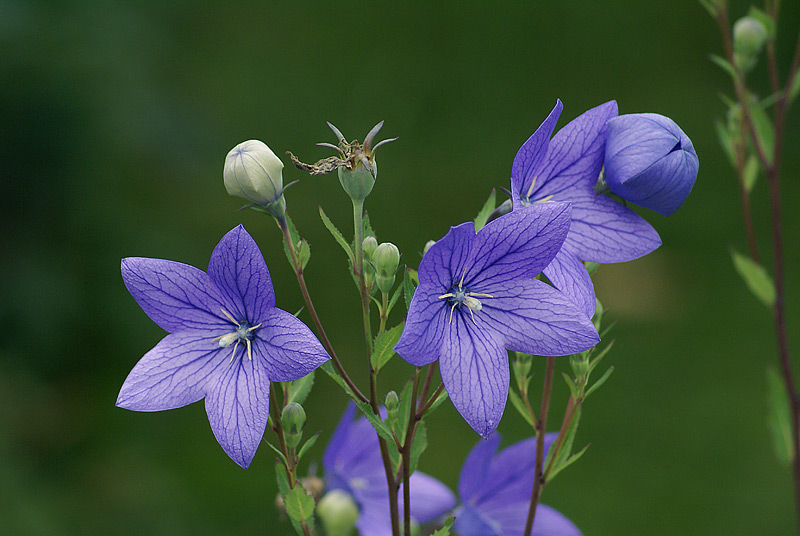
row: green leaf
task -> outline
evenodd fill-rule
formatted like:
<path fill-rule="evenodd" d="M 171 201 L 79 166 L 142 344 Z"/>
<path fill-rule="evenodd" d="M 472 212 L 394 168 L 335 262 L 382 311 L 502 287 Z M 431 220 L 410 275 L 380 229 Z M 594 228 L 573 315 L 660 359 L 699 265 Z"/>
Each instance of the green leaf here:
<path fill-rule="evenodd" d="M 583 398 L 585 399 L 597 389 L 604 384 L 613 372 L 615 367 L 611 366 L 606 371 L 586 392 Z"/>
<path fill-rule="evenodd" d="M 309 438 L 304 444 L 298 452 L 297 455 L 298 462 L 308 450 L 312 448 L 315 443 L 322 432 L 320 431 Z"/>
<path fill-rule="evenodd" d="M 286 503 L 286 497 L 289 492 L 289 483 L 285 468 L 280 463 L 276 463 L 275 472 L 278 486 L 281 497 L 284 502 L 284 506 Z M 300 523 L 290 516 L 291 523 L 297 535 L 303 536 L 303 531 Z"/>
<path fill-rule="evenodd" d="M 775 132 L 771 121 L 768 115 L 757 99 L 751 99 L 749 105 L 750 114 L 755 130 L 758 141 L 763 149 L 768 161 L 772 160 L 775 141 Z"/>
<path fill-rule="evenodd" d="M 287 382 L 289 395 L 287 400 L 287 404 L 293 402 L 300 404 L 304 402 L 313 387 L 315 376 L 315 371 L 313 371 L 301 379 Z"/>
<path fill-rule="evenodd" d="M 398 418 L 397 427 L 395 431 L 401 445 L 404 443 L 410 416 L 411 406 L 414 401 L 412 395 L 413 385 L 413 381 L 409 380 L 404 387 L 402 392 L 399 394 L 400 401 L 398 409 Z"/>
<path fill-rule="evenodd" d="M 791 102 L 800 94 L 800 70 L 798 70 L 792 82 L 789 92 L 788 101 Z"/>
<path fill-rule="evenodd" d="M 536 426 L 523 401 L 520 396 L 513 390 L 509 390 L 509 398 L 512 404 L 519 413 L 528 424 L 535 430 Z"/>
<path fill-rule="evenodd" d="M 370 405 L 361 401 L 350 388 L 341 376 L 335 370 L 329 360 L 320 367 L 330 377 L 337 383 L 354 402 L 359 409 L 382 438 L 393 444 L 394 439 L 389 428 L 372 410 Z"/>
<path fill-rule="evenodd" d="M 765 305 L 771 309 L 776 299 L 776 292 L 771 278 L 764 268 L 748 257 L 739 253 L 735 250 L 731 250 L 731 253 L 734 265 L 737 271 L 744 280 L 746 284 L 753 294 Z"/>
<path fill-rule="evenodd" d="M 372 366 L 374 370 L 380 370 L 395 354 L 394 347 L 399 340 L 403 330 L 404 323 L 402 322 L 396 326 L 377 335 L 374 341 L 371 359 Z"/>
<path fill-rule="evenodd" d="M 400 296 L 404 293 L 404 289 L 401 283 L 395 290 L 390 299 L 388 304 L 386 313 L 387 317 L 394 307 Z"/>
<path fill-rule="evenodd" d="M 311 256 L 309 243 L 305 239 L 301 239 L 298 245 L 296 252 L 297 258 L 302 270 L 303 268 L 304 270 L 309 261 Z"/>
<path fill-rule="evenodd" d="M 412 300 L 416 285 L 415 286 L 414 280 L 416 275 L 415 271 L 407 267 L 404 273 L 403 287 L 404 297 L 406 305 L 407 311 L 410 307 L 410 304 Z"/>
<path fill-rule="evenodd" d="M 736 78 L 736 74 L 734 69 L 728 61 L 723 58 L 719 56 L 714 54 L 710 54 L 709 59 L 720 67 L 726 72 L 735 80 Z"/>
<path fill-rule="evenodd" d="M 285 495 L 284 499 L 286 510 L 290 517 L 298 522 L 307 520 L 313 516 L 315 505 L 314 500 L 300 484 L 296 483 L 294 487 Z"/>
<path fill-rule="evenodd" d="M 755 155 L 750 155 L 745 164 L 743 171 L 743 184 L 745 191 L 749 194 L 754 186 L 758 176 L 759 166 L 759 161 Z"/>
<path fill-rule="evenodd" d="M 427 416 L 431 414 L 436 409 L 448 398 L 448 393 L 444 390 L 442 390 L 434 401 L 428 409 L 424 415 Z"/>
<path fill-rule="evenodd" d="M 793 460 L 793 448 L 791 418 L 789 400 L 784 381 L 774 367 L 767 367 L 769 413 L 768 418 L 768 424 L 773 437 L 773 443 L 778 460 L 783 464 L 790 465 Z"/>
<path fill-rule="evenodd" d="M 765 28 L 768 39 L 773 39 L 775 35 L 775 25 L 773 19 L 764 11 L 756 7 L 751 5 L 748 12 L 748 16 L 751 17 L 761 23 Z"/>
<path fill-rule="evenodd" d="M 443 526 L 432 534 L 431 536 L 451 536 L 450 530 L 452 526 L 455 519 L 454 517 L 448 518 Z"/>
<path fill-rule="evenodd" d="M 278 455 L 279 459 L 283 462 L 284 466 L 288 466 L 288 462 L 284 454 L 274 445 L 270 442 L 268 440 L 264 439 L 264 443 L 265 441 L 271 449 Z"/>
<path fill-rule="evenodd" d="M 496 206 L 496 191 L 492 189 L 491 193 L 476 217 L 474 223 L 475 231 L 477 232 L 484 226 L 485 226 L 489 217 Z"/>
<path fill-rule="evenodd" d="M 324 224 L 336 241 L 346 253 L 352 265 L 354 262 L 354 253 L 349 244 L 342 234 L 325 213 L 320 205 L 319 210 L 320 216 Z"/>
<path fill-rule="evenodd" d="M 420 456 L 428 446 L 426 428 L 424 422 L 419 422 L 417 426 L 410 452 L 410 473 L 413 474 L 416 470 Z"/>
<path fill-rule="evenodd" d="M 292 247 L 296 256 L 298 246 L 300 242 L 300 237 L 298 232 L 291 219 L 287 214 L 285 217 L 286 220 L 290 238 L 292 243 L 288 245 L 285 240 L 283 245 L 285 254 L 289 263 L 294 270 L 290 248 L 288 247 Z"/>
<path fill-rule="evenodd" d="M 718 119 L 715 123 L 716 130 L 719 142 L 732 167 L 736 168 L 735 160 L 733 139 L 732 135 L 726 126 L 724 122 Z"/>

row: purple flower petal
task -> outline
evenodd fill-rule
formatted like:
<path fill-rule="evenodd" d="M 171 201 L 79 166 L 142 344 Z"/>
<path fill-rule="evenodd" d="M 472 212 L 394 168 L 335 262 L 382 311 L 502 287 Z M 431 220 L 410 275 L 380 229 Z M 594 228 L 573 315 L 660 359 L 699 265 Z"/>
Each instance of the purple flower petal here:
<path fill-rule="evenodd" d="M 440 517 L 454 508 L 456 504 L 456 498 L 452 491 L 440 481 L 420 471 L 415 471 L 410 478 L 410 496 L 412 517 L 422 525 Z M 399 511 L 404 513 L 403 498 L 403 487 L 401 484 L 399 492 Z"/>
<path fill-rule="evenodd" d="M 452 402 L 461 415 L 474 430 L 483 437 L 488 437 L 496 428 L 503 413 L 508 394 L 510 376 L 507 351 L 485 330 L 473 324 L 468 314 L 453 314 L 452 322 L 445 331 L 440 360 L 440 370 L 444 386 Z"/>
<path fill-rule="evenodd" d="M 122 276 L 128 290 L 145 313 L 164 330 L 171 332 L 186 330 L 217 330 L 229 324 L 222 312 L 223 308 L 232 309 L 235 305 L 217 287 L 208 275 L 195 267 L 168 260 L 132 257 L 123 259 L 121 263 Z"/>
<path fill-rule="evenodd" d="M 599 338 L 593 325 L 583 312 L 567 297 L 543 282 L 533 279 L 520 279 L 501 284 L 494 284 L 491 289 L 492 298 L 482 300 L 483 307 L 478 320 L 490 339 L 502 341 L 509 350 L 544 356 L 557 356 L 573 354 L 597 344 Z M 448 394 L 453 395 L 448 387 Z"/>
<path fill-rule="evenodd" d="M 434 284 L 442 288 L 448 288 L 462 277 L 467 263 L 471 245 L 475 237 L 474 223 L 468 222 L 450 228 L 447 234 L 430 248 L 421 261 L 418 272 L 420 284 Z"/>
<path fill-rule="evenodd" d="M 484 440 L 480 440 L 472 449 L 468 455 L 462 467 L 459 479 L 458 490 L 459 495 L 464 502 L 471 502 L 473 498 L 478 497 L 486 485 L 489 472 L 493 458 L 501 441 L 501 435 L 497 433 Z"/>
<path fill-rule="evenodd" d="M 222 371 L 217 382 L 209 386 L 210 390 L 205 399 L 206 410 L 212 430 L 220 445 L 232 460 L 245 469 L 250 465 L 265 431 L 269 409 L 269 395 L 270 383 L 265 368 L 255 359 L 251 360 L 240 350 Z"/>
<path fill-rule="evenodd" d="M 547 153 L 551 135 L 563 108 L 561 101 L 557 100 L 556 104 L 546 119 L 520 148 L 513 161 L 511 177 L 513 201 L 516 207 L 520 194 L 524 195 L 530 187 L 531 183 L 540 171 L 540 167 Z"/>
<path fill-rule="evenodd" d="M 429 283 L 419 285 L 415 291 L 402 335 L 395 347 L 395 351 L 411 364 L 417 366 L 422 366 L 430 363 L 439 358 L 439 352 L 448 322 L 449 310 L 445 301 L 438 297 L 445 293 L 442 288 Z"/>
<path fill-rule="evenodd" d="M 596 301 L 593 283 L 586 268 L 580 260 L 563 246 L 548 267 L 544 269 L 544 273 L 553 285 L 573 301 L 584 313 L 588 318 L 592 318 L 595 311 Z"/>
<path fill-rule="evenodd" d="M 262 360 L 262 365 L 271 381 L 281 382 L 299 379 L 313 371 L 329 359 L 327 352 L 319 341 L 305 324 L 289 313 L 277 308 L 272 308 L 263 313 L 260 319 L 263 323 L 262 327 L 255 330 L 255 340 L 252 345 L 254 357 L 258 354 Z"/>
<path fill-rule="evenodd" d="M 578 528 L 566 517 L 551 507 L 540 503 L 537 507 L 532 534 L 532 536 L 583 536 Z M 489 514 L 482 512 L 493 520 L 499 520 L 502 536 L 523 536 L 527 519 L 528 501 L 520 501 L 513 503 L 506 503 L 494 510 Z"/>
<path fill-rule="evenodd" d="M 198 401 L 205 395 L 208 385 L 216 381 L 221 372 L 227 365 L 227 353 L 205 332 L 192 331 L 168 335 L 143 357 L 132 370 L 123 384 L 116 403 L 117 406 L 138 411 L 157 411 L 177 408 Z"/>
<path fill-rule="evenodd" d="M 604 195 L 597 195 L 590 198 L 573 202 L 573 217 L 569 233 L 564 245 L 582 260 L 604 263 L 629 261 L 640 257 L 659 247 L 661 243 L 660 237 L 650 224 L 630 209 Z"/>
<path fill-rule="evenodd" d="M 342 449 L 349 438 L 351 427 L 355 414 L 356 407 L 351 401 L 348 405 L 343 415 L 340 419 L 333 433 L 325 450 L 322 463 L 325 472 L 334 471 L 336 460 L 348 452 Z"/>
<path fill-rule="evenodd" d="M 568 232 L 570 219 L 570 205 L 563 203 L 548 203 L 520 208 L 491 222 L 482 228 L 472 244 L 468 268 L 463 284 L 476 292 L 491 292 L 482 289 L 518 278 L 535 277 L 549 264 L 560 248 Z"/>
<path fill-rule="evenodd" d="M 268 311 L 275 306 L 275 298 L 272 283 L 267 266 L 259 249 L 255 242 L 241 224 L 224 236 L 215 248 L 210 259 L 208 274 L 225 293 L 236 301 L 236 311 L 229 311 L 239 321 L 243 319 L 258 320 Z"/>

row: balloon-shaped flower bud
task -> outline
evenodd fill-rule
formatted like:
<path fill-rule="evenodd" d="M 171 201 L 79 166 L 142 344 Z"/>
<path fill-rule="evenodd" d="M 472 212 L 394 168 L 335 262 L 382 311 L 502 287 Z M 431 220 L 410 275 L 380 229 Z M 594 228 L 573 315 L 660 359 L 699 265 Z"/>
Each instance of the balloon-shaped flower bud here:
<path fill-rule="evenodd" d="M 671 119 L 657 114 L 647 113 L 623 115 L 610 119 L 607 123 L 607 138 L 605 150 L 604 179 L 609 190 L 623 199 L 668 216 L 675 212 L 685 200 L 694 185 L 698 172 L 699 162 L 691 141 L 686 135 Z"/>
<path fill-rule="evenodd" d="M 390 425 L 390 427 L 394 427 L 394 425 L 398 420 L 399 398 L 396 392 L 392 390 L 388 392 L 385 398 L 385 406 L 387 410 L 387 421 Z"/>
<path fill-rule="evenodd" d="M 436 242 L 437 241 L 431 240 L 430 240 L 426 242 L 426 243 L 423 250 L 423 257 L 427 252 Z"/>
<path fill-rule="evenodd" d="M 734 24 L 733 31 L 734 60 L 738 68 L 744 73 L 750 71 L 756 64 L 760 53 L 767 40 L 768 35 L 766 29 L 762 23 L 753 17 L 743 17 Z"/>
<path fill-rule="evenodd" d="M 306 421 L 306 414 L 302 406 L 294 402 L 290 402 L 283 410 L 281 416 L 281 423 L 283 428 L 286 442 L 289 448 L 294 448 L 298 445 L 302 438 L 302 434 Z"/>
<path fill-rule="evenodd" d="M 383 293 L 389 293 L 394 285 L 395 279 L 395 273 L 399 265 L 400 255 L 398 248 L 393 243 L 381 243 L 376 249 L 373 255 L 373 262 L 376 272 L 375 280 L 378 287 Z"/>
<path fill-rule="evenodd" d="M 254 204 L 283 215 L 285 208 L 285 201 L 282 194 L 283 188 L 282 173 L 283 163 L 266 144 L 257 140 L 249 140 L 239 144 L 230 151 L 226 157 L 223 174 L 226 190 L 231 195 L 241 197 Z"/>
<path fill-rule="evenodd" d="M 367 236 L 362 243 L 363 252 L 365 258 L 371 260 L 378 245 L 376 238 L 372 236 Z"/>
<path fill-rule="evenodd" d="M 316 512 L 324 527 L 325 533 L 329 536 L 351 536 L 354 532 L 354 526 L 359 516 L 359 510 L 355 501 L 351 495 L 345 491 L 340 489 L 333 489 L 325 494 L 318 503 L 316 508 Z"/>

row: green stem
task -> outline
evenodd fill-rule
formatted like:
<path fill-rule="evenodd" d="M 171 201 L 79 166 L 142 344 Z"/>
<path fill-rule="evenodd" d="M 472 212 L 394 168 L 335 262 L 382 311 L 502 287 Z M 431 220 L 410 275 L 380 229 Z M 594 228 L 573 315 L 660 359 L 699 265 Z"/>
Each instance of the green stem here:
<path fill-rule="evenodd" d="M 526 536 L 530 536 L 532 531 L 536 509 L 544 482 L 543 474 L 544 442 L 546 423 L 551 395 L 555 366 L 555 357 L 546 357 L 545 376 L 540 413 L 540 417 L 537 428 L 537 446 L 535 462 L 535 472 L 533 486 L 524 534 Z"/>
<path fill-rule="evenodd" d="M 402 449 L 403 481 L 404 519 L 404 535 L 411 535 L 411 522 L 410 475 L 410 458 L 411 450 L 417 425 L 419 421 L 417 417 L 417 394 L 419 385 L 420 367 L 416 367 L 413 380 L 412 395 L 412 400 L 410 406 L 410 411 L 407 430 L 405 440 Z"/>
<path fill-rule="evenodd" d="M 380 313 L 380 318 L 379 333 L 385 332 L 385 328 L 388 318 L 388 302 L 389 298 L 388 293 L 382 292 L 382 303 Z"/>
<path fill-rule="evenodd" d="M 356 396 L 364 403 L 368 403 L 369 399 L 364 395 L 352 381 L 338 358 L 317 314 L 304 279 L 303 270 L 296 257 L 294 245 L 291 238 L 286 220 L 276 218 L 278 225 L 282 232 L 285 243 L 291 257 L 292 263 L 295 273 L 304 301 L 324 347 L 330 356 L 339 374 L 344 380 Z"/>

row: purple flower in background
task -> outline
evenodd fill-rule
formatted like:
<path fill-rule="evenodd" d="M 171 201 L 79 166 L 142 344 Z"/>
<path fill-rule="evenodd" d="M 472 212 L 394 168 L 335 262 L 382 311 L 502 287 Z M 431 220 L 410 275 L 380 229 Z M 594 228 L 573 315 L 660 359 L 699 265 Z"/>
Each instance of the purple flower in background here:
<path fill-rule="evenodd" d="M 324 476 L 327 490 L 342 490 L 351 495 L 359 506 L 360 514 L 356 526 L 362 536 L 391 536 L 391 522 L 389 510 L 389 498 L 385 473 L 376 433 L 364 416 L 354 421 L 355 405 L 350 404 L 332 436 L 323 458 Z M 416 471 L 410 477 L 411 517 L 421 524 L 433 521 L 452 509 L 456 503 L 455 496 L 449 488 L 429 475 Z M 402 516 L 403 504 L 400 498 L 399 508 Z M 398 497 L 403 497 L 401 489 Z"/>
<path fill-rule="evenodd" d="M 403 333 L 395 349 L 409 363 L 420 367 L 438 359 L 444 386 L 456 408 L 474 430 L 487 438 L 497 426 L 504 410 L 509 388 L 509 364 L 506 349 L 537 355 L 552 356 L 572 354 L 587 349 L 599 341 L 597 333 L 587 317 L 562 293 L 541 281 L 534 279 L 552 260 L 561 247 L 569 227 L 571 207 L 563 203 L 550 203 L 522 208 L 489 223 L 476 234 L 472 222 L 454 227 L 428 250 L 419 266 L 419 283 L 411 303 Z"/>
<path fill-rule="evenodd" d="M 130 293 L 148 316 L 170 334 L 163 339 L 138 362 L 124 382 L 117 400 L 117 406 L 138 411 L 158 411 L 181 407 L 204 398 L 210 425 L 219 443 L 232 460 L 244 468 L 248 467 L 262 438 L 268 418 L 270 381 L 287 381 L 302 378 L 330 358 L 308 327 L 292 315 L 275 307 L 275 296 L 266 263 L 251 236 L 240 225 L 225 235 L 213 251 L 207 273 L 188 265 L 168 260 L 141 258 L 122 259 L 122 277 Z"/>
<path fill-rule="evenodd" d="M 543 272 L 554 286 L 572 298 L 590 318 L 595 310 L 594 290 L 591 279 L 581 261 L 590 261 L 604 263 L 628 261 L 649 253 L 661 244 L 658 234 L 646 221 L 631 210 L 607 196 L 600 195 L 594 190 L 604 161 L 606 136 L 606 122 L 617 114 L 616 102 L 611 101 L 587 111 L 566 125 L 550 140 L 551 135 L 562 109 L 560 99 L 549 115 L 532 136 L 522 145 L 513 162 L 511 180 L 513 205 L 515 210 L 525 206 L 553 201 L 568 202 L 572 204 L 572 220 L 563 247 Z"/>
<path fill-rule="evenodd" d="M 699 161 L 691 142 L 684 132 L 671 119 L 657 114 L 646 113 L 625 115 L 610 119 L 607 125 L 608 133 L 605 151 L 604 180 L 610 191 L 626 200 L 668 216 L 675 212 L 689 195 L 698 174 Z"/>
<path fill-rule="evenodd" d="M 530 497 L 532 492 L 536 451 L 536 438 L 530 438 L 511 445 L 496 454 L 500 441 L 499 433 L 486 441 L 479 441 L 469 454 L 461 470 L 458 491 L 461 505 L 457 510 L 453 529 L 460 536 L 522 536 L 525 528 Z M 536 536 L 582 536 L 580 532 L 572 522 L 551 507 L 539 503 L 536 512 L 532 534 Z M 545 434 L 544 449 L 546 454 L 558 434 Z"/>

